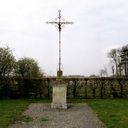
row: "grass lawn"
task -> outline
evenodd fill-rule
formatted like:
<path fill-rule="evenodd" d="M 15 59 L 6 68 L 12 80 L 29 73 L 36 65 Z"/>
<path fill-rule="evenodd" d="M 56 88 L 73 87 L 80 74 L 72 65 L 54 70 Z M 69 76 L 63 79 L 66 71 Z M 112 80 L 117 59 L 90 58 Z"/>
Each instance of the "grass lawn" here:
<path fill-rule="evenodd" d="M 22 99 L 14 100 L 8 99 L 10 100 L 0 100 L 0 128 L 7 128 L 9 124 L 13 123 L 16 119 L 17 117 L 21 115 L 22 111 L 24 111 L 30 103 L 39 102 L 44 102 L 42 103 L 47 102 L 49 102 L 49 100 L 35 100 L 37 99 L 33 100 L 24 100 Z"/>
<path fill-rule="evenodd" d="M 76 99 L 72 100 L 68 100 L 68 102 L 77 103 L 85 103 L 85 102 L 89 104 L 93 110 L 97 113 L 99 118 L 106 124 L 107 128 L 128 128 L 128 100 L 126 99 L 91 99 L 92 100 L 86 99 L 81 99 L 77 100 Z M 38 99 L 32 100 L 24 100 L 18 99 L 20 100 L 0 100 L 0 128 L 7 128 L 9 124 L 16 120 L 18 116 L 20 116 L 22 111 L 24 111 L 30 103 L 35 103 L 40 102 L 45 103 L 52 102 L 49 100 L 36 100 Z"/>
<path fill-rule="evenodd" d="M 29 104 L 30 103 L 26 100 L 0 100 L 0 128 L 7 128 L 7 126 L 15 120 L 16 116 L 21 114 L 21 113 Z"/>
<path fill-rule="evenodd" d="M 97 113 L 99 118 L 106 124 L 107 128 L 128 128 L 128 99 L 105 99 L 107 100 L 103 99 L 98 99 L 100 100 L 88 100 L 86 101 L 93 110 Z"/>

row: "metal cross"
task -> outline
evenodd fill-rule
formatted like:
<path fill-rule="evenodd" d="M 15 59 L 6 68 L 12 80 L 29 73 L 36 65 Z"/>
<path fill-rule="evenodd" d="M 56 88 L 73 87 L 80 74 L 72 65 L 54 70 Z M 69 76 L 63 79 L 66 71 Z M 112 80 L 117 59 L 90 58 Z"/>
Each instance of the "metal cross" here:
<path fill-rule="evenodd" d="M 73 22 L 69 22 L 64 20 L 61 15 L 61 10 L 58 10 L 58 17 L 54 19 L 56 20 L 50 22 L 46 22 L 47 24 L 51 24 L 55 25 L 58 29 L 59 33 L 59 71 L 61 71 L 61 31 L 64 26 L 68 24 L 73 24 Z"/>

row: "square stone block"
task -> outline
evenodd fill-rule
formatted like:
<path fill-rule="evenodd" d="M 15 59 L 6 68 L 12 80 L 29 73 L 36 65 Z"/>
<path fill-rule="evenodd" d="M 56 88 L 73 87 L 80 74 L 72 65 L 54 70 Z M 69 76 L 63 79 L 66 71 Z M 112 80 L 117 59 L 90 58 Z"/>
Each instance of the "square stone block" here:
<path fill-rule="evenodd" d="M 59 84 L 61 83 L 58 84 L 53 86 L 53 94 L 51 107 L 54 108 L 62 108 L 67 109 L 67 101 L 66 103 L 67 97 L 67 88 L 66 84 Z"/>

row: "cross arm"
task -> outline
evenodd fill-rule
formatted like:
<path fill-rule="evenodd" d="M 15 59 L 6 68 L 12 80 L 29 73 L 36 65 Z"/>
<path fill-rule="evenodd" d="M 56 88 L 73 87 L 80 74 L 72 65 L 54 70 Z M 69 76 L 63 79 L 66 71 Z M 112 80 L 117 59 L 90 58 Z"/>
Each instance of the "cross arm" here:
<path fill-rule="evenodd" d="M 75 22 L 61 22 L 61 24 L 73 24 Z"/>
<path fill-rule="evenodd" d="M 52 22 L 48 22 L 48 21 L 45 23 L 50 24 L 57 24 L 59 23 L 54 21 Z"/>

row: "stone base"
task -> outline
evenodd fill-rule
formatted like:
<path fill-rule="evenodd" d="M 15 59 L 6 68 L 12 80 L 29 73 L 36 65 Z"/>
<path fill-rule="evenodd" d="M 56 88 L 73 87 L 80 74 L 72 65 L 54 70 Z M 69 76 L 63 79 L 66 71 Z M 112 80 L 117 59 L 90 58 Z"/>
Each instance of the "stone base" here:
<path fill-rule="evenodd" d="M 53 85 L 53 95 L 52 99 L 51 108 L 52 108 L 67 109 L 67 100 L 66 102 L 67 94 L 67 85 L 65 83 L 61 83 L 59 80 L 59 82 Z"/>
<path fill-rule="evenodd" d="M 58 78 L 62 78 L 63 74 L 63 71 L 59 70 L 58 72 L 57 70 L 57 76 Z"/>
<path fill-rule="evenodd" d="M 51 108 L 56 109 L 67 109 L 67 104 L 65 103 L 66 104 L 62 103 L 51 103 Z"/>

